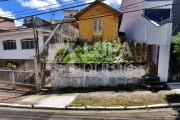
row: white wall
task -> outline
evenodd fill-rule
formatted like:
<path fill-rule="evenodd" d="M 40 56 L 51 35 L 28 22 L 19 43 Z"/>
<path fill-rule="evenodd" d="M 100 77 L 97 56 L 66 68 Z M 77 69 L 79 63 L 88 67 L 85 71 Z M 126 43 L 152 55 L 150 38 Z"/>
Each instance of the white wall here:
<path fill-rule="evenodd" d="M 78 13 L 78 10 L 63 10 L 64 16 L 66 16 L 70 17 L 70 14 L 73 14 L 73 16 Z"/>
<path fill-rule="evenodd" d="M 128 40 L 132 40 L 132 39 L 137 42 L 142 42 L 150 44 L 154 44 L 165 45 L 167 44 L 167 40 L 169 36 L 170 34 L 171 36 L 171 32 L 167 33 L 168 29 L 172 29 L 172 24 L 170 23 L 159 27 L 148 20 L 142 16 L 143 12 L 143 10 L 139 10 L 141 11 L 124 13 L 120 29 L 121 32 L 125 32 Z M 158 6 L 172 3 L 172 1 L 165 1 L 159 2 L 153 1 L 149 1 L 134 5 L 133 6 L 125 7 L 123 6 L 127 6 L 131 4 L 132 4 L 132 0 L 123 0 L 122 2 L 122 6 L 121 11 L 124 12 L 136 10 Z M 142 0 L 137 0 L 134 4 L 140 2 L 144 0 Z M 166 8 L 170 8 L 173 6 L 166 6 L 168 7 L 163 7 L 162 9 Z"/>
<path fill-rule="evenodd" d="M 144 11 L 139 9 L 141 9 L 154 7 L 168 4 L 172 4 L 172 1 L 149 1 L 143 2 L 144 0 L 136 0 L 135 2 L 131 0 L 123 0 L 122 3 L 122 7 L 121 11 L 124 13 L 120 29 L 120 31 L 125 32 L 128 40 L 132 40 L 132 39 L 137 42 L 141 42 L 153 45 L 153 44 L 160 45 L 159 57 L 158 66 L 158 75 L 160 78 L 161 82 L 167 82 L 168 78 L 169 63 L 170 53 L 170 45 L 173 38 L 171 38 L 172 32 L 172 23 L 169 23 L 162 26 L 159 26 L 151 21 L 142 16 L 143 12 Z M 142 3 L 131 6 L 125 8 L 124 6 L 128 6 L 128 5 L 137 3 L 141 1 Z M 172 6 L 165 6 L 167 7 L 156 8 L 159 9 L 172 8 Z M 128 11 L 133 11 L 136 10 L 141 10 L 139 11 L 134 12 L 130 12 Z"/>
<path fill-rule="evenodd" d="M 33 56 L 35 55 L 35 51 L 34 49 L 26 50 L 22 49 L 21 44 L 21 40 L 23 39 L 30 38 L 34 38 L 33 32 L 29 32 L 25 33 L 20 33 L 5 35 L 0 35 L 0 59 L 28 59 Z M 16 45 L 17 49 L 15 50 L 4 50 L 3 45 L 3 43 L 1 43 L 5 40 L 16 40 Z M 40 49 L 43 45 L 43 36 L 42 32 L 39 32 L 39 47 Z"/>

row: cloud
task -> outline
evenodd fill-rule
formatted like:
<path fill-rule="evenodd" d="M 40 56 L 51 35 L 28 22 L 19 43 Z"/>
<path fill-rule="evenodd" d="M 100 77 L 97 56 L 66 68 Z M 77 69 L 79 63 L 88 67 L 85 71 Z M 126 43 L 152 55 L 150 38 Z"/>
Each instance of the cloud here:
<path fill-rule="evenodd" d="M 58 7 L 61 5 L 56 1 L 58 0 L 16 0 L 24 7 L 36 8 L 40 10 L 46 10 Z M 44 7 L 44 6 L 48 6 L 49 7 Z"/>
<path fill-rule="evenodd" d="M 103 1 L 103 2 L 109 5 L 113 5 L 117 4 L 120 5 L 122 1 L 123 0 L 107 0 Z M 96 1 L 94 0 L 90 0 L 86 1 L 87 3 Z"/>
<path fill-rule="evenodd" d="M 10 11 L 6 11 L 1 8 L 0 9 L 0 16 L 4 17 L 13 18 L 14 18 L 14 16 Z"/>
<path fill-rule="evenodd" d="M 0 9 L 0 16 L 10 18 L 15 18 L 15 17 L 12 13 L 12 12 L 4 10 L 1 8 Z M 22 26 L 23 22 L 23 20 L 15 20 L 15 25 L 18 26 Z"/>
<path fill-rule="evenodd" d="M 22 26 L 23 22 L 23 20 L 15 20 L 15 26 Z"/>
<path fill-rule="evenodd" d="M 74 2 L 74 0 L 62 0 L 63 4 L 65 2 Z"/>

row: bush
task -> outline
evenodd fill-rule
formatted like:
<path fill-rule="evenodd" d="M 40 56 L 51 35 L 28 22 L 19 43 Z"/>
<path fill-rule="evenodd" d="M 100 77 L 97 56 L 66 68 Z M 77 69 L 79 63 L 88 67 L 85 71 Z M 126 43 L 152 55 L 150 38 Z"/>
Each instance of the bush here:
<path fill-rule="evenodd" d="M 63 47 L 59 49 L 56 54 L 54 58 L 54 60 L 56 63 L 59 57 L 64 51 L 66 48 L 66 46 L 61 46 Z"/>
<path fill-rule="evenodd" d="M 76 57 L 77 58 L 75 53 L 70 53 L 72 54 L 68 54 L 68 55 L 64 57 L 63 62 L 66 63 L 72 63 L 76 61 Z"/>
<path fill-rule="evenodd" d="M 96 42 L 93 44 L 89 44 L 86 46 L 84 46 L 84 44 L 81 40 L 81 44 L 77 45 L 72 49 L 74 49 L 74 53 L 72 54 L 68 54 L 68 55 L 64 57 L 63 62 L 68 63 L 73 62 L 88 63 L 92 62 L 90 63 L 109 63 L 113 62 L 113 57 L 116 57 L 120 55 L 120 48 L 122 48 L 122 44 L 118 40 L 114 40 L 114 41 L 110 43 L 111 42 L 100 41 Z M 87 51 L 87 53 L 84 53 L 85 48 Z M 71 57 L 75 56 L 75 60 Z M 102 55 L 102 53 L 107 53 L 104 55 Z M 98 53 L 102 56 L 100 56 L 96 53 Z M 109 56 L 109 53 L 112 53 L 112 55 L 110 54 Z"/>
<path fill-rule="evenodd" d="M 9 68 L 13 70 L 18 68 L 17 67 L 17 66 L 11 63 L 8 63 L 7 66 Z"/>

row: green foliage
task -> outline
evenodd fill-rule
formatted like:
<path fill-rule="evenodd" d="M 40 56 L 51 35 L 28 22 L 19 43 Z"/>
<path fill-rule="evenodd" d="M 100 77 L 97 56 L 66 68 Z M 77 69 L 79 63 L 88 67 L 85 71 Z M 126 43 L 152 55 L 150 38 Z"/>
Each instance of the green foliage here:
<path fill-rule="evenodd" d="M 153 64 L 148 64 L 146 68 L 146 73 L 148 74 L 152 74 L 156 75 L 157 73 L 156 69 L 155 71 L 156 68 L 154 68 Z"/>
<path fill-rule="evenodd" d="M 177 38 L 173 43 L 174 47 L 174 53 L 177 54 L 177 59 L 180 60 L 180 33 L 178 33 Z"/>
<path fill-rule="evenodd" d="M 179 73 L 180 73 L 180 33 L 178 33 L 177 38 L 176 40 L 172 42 L 171 46 L 171 50 L 170 63 L 170 79 L 172 79 L 172 77 L 173 77 Z M 176 77 L 177 80 L 180 79 L 180 77 L 179 79 L 177 75 L 177 79 Z"/>
<path fill-rule="evenodd" d="M 68 54 L 68 55 L 64 57 L 63 62 L 66 63 L 72 63 L 76 62 L 76 57 L 77 59 L 76 53 L 70 53 L 72 54 Z"/>
<path fill-rule="evenodd" d="M 112 58 L 106 57 L 105 60 L 105 62 L 110 63 L 112 62 Z"/>
<path fill-rule="evenodd" d="M 79 45 L 74 48 L 75 53 L 78 53 L 79 54 L 84 52 L 84 50 L 82 46 Z"/>
<path fill-rule="evenodd" d="M 11 63 L 8 63 L 7 66 L 9 68 L 13 70 L 18 68 L 17 67 L 17 66 Z"/>
<path fill-rule="evenodd" d="M 79 63 L 109 63 L 113 62 L 113 57 L 116 57 L 120 55 L 121 49 L 123 46 L 120 42 L 119 40 L 115 40 L 111 42 L 99 41 L 98 41 L 93 44 L 89 44 L 85 46 L 84 47 L 84 42 L 83 44 L 81 40 L 81 43 L 77 45 L 72 49 L 74 49 L 74 53 L 68 54 L 64 57 L 63 62 L 66 63 L 78 62 Z"/>
<path fill-rule="evenodd" d="M 62 46 L 57 52 L 54 58 L 55 63 L 56 62 L 61 54 L 63 53 L 66 48 L 66 46 Z"/>

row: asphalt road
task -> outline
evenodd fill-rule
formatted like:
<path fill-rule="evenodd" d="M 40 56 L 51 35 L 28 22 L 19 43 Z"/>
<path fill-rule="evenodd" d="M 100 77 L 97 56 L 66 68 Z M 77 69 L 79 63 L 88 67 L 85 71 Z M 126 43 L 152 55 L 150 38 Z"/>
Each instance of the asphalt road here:
<path fill-rule="evenodd" d="M 70 111 L 50 110 L 38 110 L 26 109 L 6 108 L 0 108 L 0 120 L 132 120 L 130 119 L 135 120 L 180 120 L 179 113 L 178 114 L 179 108 L 175 109 L 167 108 L 169 109 L 163 109 L 143 110 L 138 110 L 118 111 Z"/>

